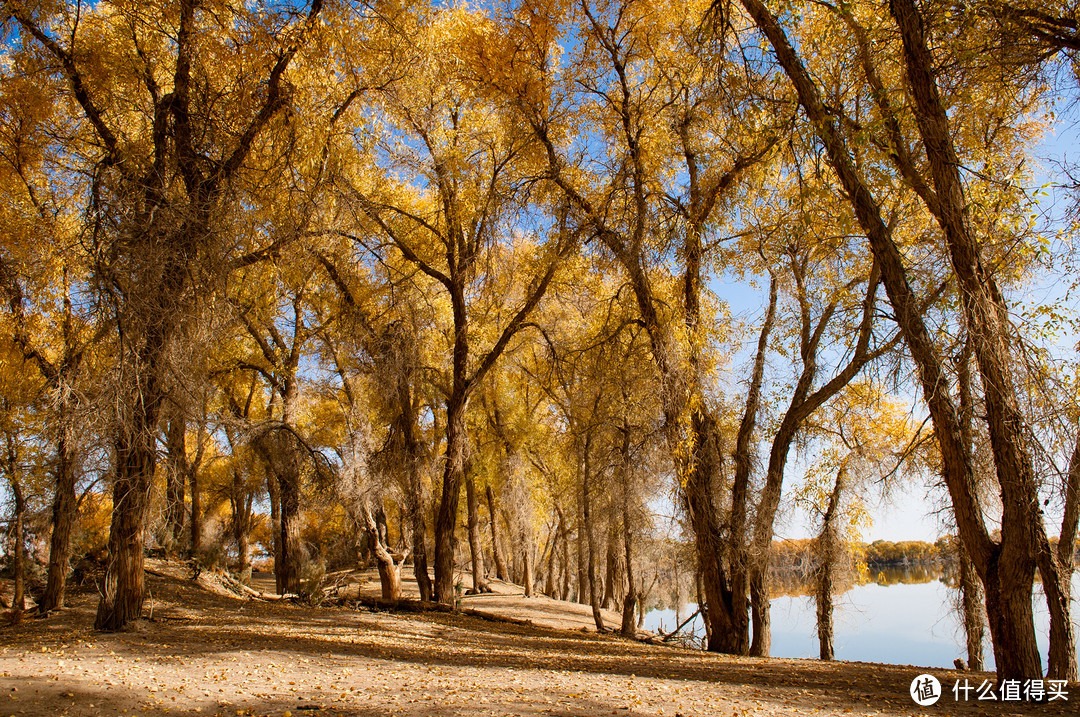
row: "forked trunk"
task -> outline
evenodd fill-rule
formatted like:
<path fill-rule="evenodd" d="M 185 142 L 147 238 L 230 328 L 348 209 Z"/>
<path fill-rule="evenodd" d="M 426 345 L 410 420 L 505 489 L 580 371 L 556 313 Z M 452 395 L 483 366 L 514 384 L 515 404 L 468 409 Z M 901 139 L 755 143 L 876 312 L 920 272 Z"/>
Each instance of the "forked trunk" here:
<path fill-rule="evenodd" d="M 400 601 L 402 590 L 400 572 L 405 556 L 396 562 L 388 547 L 386 540 L 386 532 L 373 515 L 369 504 L 365 500 L 362 509 L 367 533 L 375 555 L 380 579 L 381 593 L 383 600 Z M 378 513 L 382 513 L 381 508 Z"/>
<path fill-rule="evenodd" d="M 703 613 L 709 629 L 707 647 L 709 651 L 730 654 L 746 654 L 749 647 L 749 623 L 745 608 L 745 596 L 736 596 L 731 589 L 721 558 L 722 553 L 721 534 L 713 493 L 720 470 L 719 430 L 714 419 L 700 410 L 692 414 L 693 426 L 697 439 L 694 444 L 694 460 L 689 468 L 685 490 L 687 507 L 693 529 L 704 601 L 705 609 Z"/>

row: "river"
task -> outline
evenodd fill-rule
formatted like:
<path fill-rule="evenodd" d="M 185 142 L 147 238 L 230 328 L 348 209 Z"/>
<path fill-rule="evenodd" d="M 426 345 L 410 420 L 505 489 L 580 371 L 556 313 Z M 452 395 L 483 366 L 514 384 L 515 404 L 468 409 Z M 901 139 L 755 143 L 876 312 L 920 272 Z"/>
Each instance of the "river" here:
<path fill-rule="evenodd" d="M 967 658 L 964 638 L 954 603 L 958 592 L 941 580 L 939 571 L 916 570 L 882 575 L 879 581 L 854 586 L 835 598 L 834 639 L 835 659 L 950 668 L 957 657 Z M 818 657 L 815 602 L 811 596 L 795 594 L 775 597 L 771 602 L 772 638 L 772 657 Z M 1048 649 L 1049 617 L 1040 587 L 1037 583 L 1034 604 L 1038 644 L 1045 664 Z M 646 614 L 645 630 L 669 632 L 677 625 L 675 609 L 655 609 Z M 987 633 L 984 662 L 989 671 L 994 665 Z M 690 602 L 678 614 L 684 620 L 698 608 Z M 689 625 L 700 635 L 704 629 L 699 616 Z M 1080 635 L 1080 612 L 1074 599 L 1073 614 Z M 1073 580 L 1073 595 L 1080 595 L 1080 573 Z"/>

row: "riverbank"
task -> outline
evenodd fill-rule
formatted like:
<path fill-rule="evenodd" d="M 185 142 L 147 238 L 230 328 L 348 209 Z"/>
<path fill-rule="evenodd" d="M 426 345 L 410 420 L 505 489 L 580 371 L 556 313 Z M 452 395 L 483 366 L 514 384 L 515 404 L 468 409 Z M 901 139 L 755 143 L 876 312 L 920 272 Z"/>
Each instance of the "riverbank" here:
<path fill-rule="evenodd" d="M 280 601 L 243 600 L 164 571 L 148 575 L 147 619 L 123 633 L 103 634 L 91 630 L 96 596 L 89 590 L 72 597 L 72 606 L 43 620 L 27 619 L 15 626 L 0 628 L 0 714 L 25 715 L 332 715 L 544 715 L 597 717 L 601 715 L 735 715 L 756 715 L 1075 714 L 1080 688 L 1072 685 L 1070 701 L 1045 704 L 955 702 L 949 689 L 957 677 L 977 682 L 992 676 L 931 670 L 946 687 L 946 696 L 932 708 L 915 707 L 907 691 L 919 668 L 859 663 L 823 663 L 811 660 L 735 658 L 644 644 L 610 636 L 442 613 L 400 614 L 343 608 L 311 608 Z M 525 606 L 511 616 L 527 615 Z"/>

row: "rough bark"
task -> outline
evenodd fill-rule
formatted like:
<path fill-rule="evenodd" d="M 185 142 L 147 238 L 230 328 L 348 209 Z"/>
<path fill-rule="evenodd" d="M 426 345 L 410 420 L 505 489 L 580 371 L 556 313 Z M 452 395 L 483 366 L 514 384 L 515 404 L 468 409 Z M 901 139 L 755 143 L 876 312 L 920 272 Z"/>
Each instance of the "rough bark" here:
<path fill-rule="evenodd" d="M 366 530 L 376 558 L 377 567 L 380 578 L 381 595 L 384 600 L 398 601 L 401 597 L 401 582 L 400 571 L 405 559 L 405 555 L 396 561 L 389 549 L 386 538 L 386 530 L 380 526 L 368 502 L 364 501 L 362 508 L 362 514 Z M 377 513 L 383 513 L 381 507 Z"/>
<path fill-rule="evenodd" d="M 5 436 L 6 440 L 6 471 L 14 499 L 14 514 L 9 534 L 13 550 L 13 597 L 11 605 L 17 620 L 25 608 L 25 553 L 24 518 L 26 507 L 18 463 L 18 459 L 14 436 L 8 431 Z"/>
<path fill-rule="evenodd" d="M 71 426 L 71 419 L 62 405 L 59 413 L 60 431 L 57 444 L 56 484 L 52 509 L 52 528 L 46 586 L 39 609 L 43 614 L 62 607 L 69 568 L 70 540 L 76 517 L 77 501 L 75 490 L 76 484 L 76 470 L 75 439 Z"/>
<path fill-rule="evenodd" d="M 951 150 L 947 122 L 929 71 L 928 53 L 915 7 L 907 0 L 896 0 L 890 5 L 904 41 L 907 68 L 917 107 L 916 115 L 927 149 L 943 214 L 952 215 L 942 223 L 964 299 L 965 318 L 976 341 L 976 354 L 987 390 L 988 422 L 1004 505 L 1002 540 L 998 545 L 989 536 L 976 495 L 970 448 L 961 440 L 959 424 L 939 355 L 920 313 L 918 303 L 908 282 L 902 256 L 881 216 L 880 207 L 861 176 L 841 136 L 834 115 L 826 108 L 818 90 L 777 21 L 759 0 L 742 0 L 743 5 L 771 44 L 818 135 L 868 239 L 901 330 L 918 370 L 920 383 L 936 430 L 947 485 L 957 517 L 958 529 L 984 584 L 999 680 L 1041 678 L 1040 660 L 1035 644 L 1031 605 L 1031 579 L 1034 571 L 1035 493 L 1028 494 L 1030 465 L 1015 437 L 1023 423 L 1004 420 L 1008 417 L 1019 419 L 1010 400 L 1011 378 L 1001 365 L 1004 336 L 998 332 L 996 308 L 984 301 L 994 283 L 972 286 L 988 278 L 979 266 L 977 246 L 967 243 L 962 225 L 965 218 L 957 161 L 946 159 Z"/>
<path fill-rule="evenodd" d="M 477 594 L 492 591 L 487 582 L 479 528 L 478 501 L 474 478 L 471 472 L 467 471 L 465 477 L 467 505 L 467 528 L 471 557 L 473 586 L 467 594 Z"/>
<path fill-rule="evenodd" d="M 523 578 L 524 596 L 530 598 L 535 596 L 535 547 L 530 535 L 524 533 L 522 542 L 523 558 Z"/>
<path fill-rule="evenodd" d="M 188 460 L 186 443 L 187 421 L 180 408 L 174 407 L 168 422 L 166 433 L 166 465 L 165 469 L 166 489 L 166 528 L 174 549 L 182 543 L 185 512 L 185 485 L 188 475 Z"/>
<path fill-rule="evenodd" d="M 271 523 L 270 528 L 274 563 L 275 587 L 278 594 L 282 594 L 282 588 L 281 577 L 283 573 L 281 541 L 281 522 L 280 493 L 277 474 L 271 469 L 266 472 L 267 488 L 270 500 L 271 516 Z"/>
<path fill-rule="evenodd" d="M 1044 552 L 1037 544 L 1036 532 L 1043 522 L 1037 510 L 1038 500 L 1034 470 L 1023 432 L 1026 424 L 1018 404 L 1009 358 L 1011 354 L 1007 310 L 992 273 L 986 269 L 969 217 L 959 170 L 960 164 L 953 145 L 946 110 L 939 94 L 921 15 L 912 0 L 892 0 L 889 8 L 900 30 L 909 85 L 916 110 L 915 118 L 926 149 L 939 208 L 937 218 L 946 238 L 953 270 L 960 285 L 964 317 L 971 336 L 982 381 L 987 425 L 1003 501 L 1002 536 L 998 560 L 985 571 L 1005 594 L 995 599 L 1008 614 L 990 615 L 991 623 L 997 625 L 1002 645 L 995 644 L 995 659 L 1004 658 L 1005 666 L 999 666 L 999 675 L 1036 677 L 1042 674 L 1035 638 L 1030 603 L 1035 558 Z"/>
<path fill-rule="evenodd" d="M 491 537 L 493 558 L 496 566 L 496 575 L 499 580 L 507 581 L 509 577 L 503 556 L 504 554 L 500 540 L 499 532 L 497 528 L 498 520 L 498 514 L 494 492 L 490 484 L 485 487 Z"/>
<path fill-rule="evenodd" d="M 598 632 L 606 632 L 601 609 L 601 596 L 598 588 L 597 563 L 597 548 L 593 524 L 591 501 L 591 433 L 585 441 L 581 497 L 583 528 L 585 536 L 585 546 L 587 557 L 588 596 L 595 625 Z"/>
<path fill-rule="evenodd" d="M 626 571 L 627 592 L 622 604 L 622 615 L 621 634 L 628 637 L 632 637 L 636 635 L 635 615 L 639 597 L 633 566 L 634 555 L 633 546 L 633 528 L 631 504 L 632 491 L 629 485 L 628 475 L 623 482 L 622 520 L 623 530 L 623 542 Z M 629 430 L 623 430 L 623 465 L 624 471 L 629 469 L 629 459 L 628 450 Z"/>
<path fill-rule="evenodd" d="M 816 591 L 817 630 L 819 641 L 819 658 L 824 661 L 834 660 L 833 597 L 835 589 L 835 575 L 842 548 L 839 532 L 839 507 L 845 485 L 846 467 L 842 466 L 838 471 L 836 478 L 823 519 L 822 531 L 817 540 L 818 573 Z"/>
<path fill-rule="evenodd" d="M 230 502 L 232 510 L 232 533 L 237 546 L 238 563 L 237 567 L 238 581 L 245 585 L 250 585 L 252 567 L 251 560 L 250 534 L 251 512 L 253 497 L 245 488 L 242 471 L 234 467 L 233 472 L 232 489 L 230 493 Z"/>
<path fill-rule="evenodd" d="M 462 388 L 453 395 L 448 403 L 447 440 L 441 495 L 435 521 L 435 584 L 434 597 L 437 602 L 448 605 L 453 604 L 455 598 L 454 583 L 454 556 L 456 548 L 456 527 L 461 485 L 463 481 L 467 446 L 465 421 L 466 395 Z M 458 350 L 455 348 L 455 364 L 458 360 Z"/>
<path fill-rule="evenodd" d="M 543 593 L 547 596 L 557 600 L 556 587 L 556 568 L 559 539 L 562 528 L 562 523 L 558 522 L 555 526 L 553 532 L 549 534 L 547 550 L 547 568 Z"/>
<path fill-rule="evenodd" d="M 615 608 L 618 577 L 616 531 L 617 526 L 613 524 L 612 529 L 606 542 L 605 557 L 605 574 L 602 604 L 603 609 L 610 610 Z"/>
<path fill-rule="evenodd" d="M 983 672 L 983 645 L 985 637 L 984 623 L 985 617 L 981 587 L 973 565 L 962 544 L 957 545 L 963 625 L 965 633 L 968 669 L 975 672 Z"/>
<path fill-rule="evenodd" d="M 414 467 L 410 482 L 412 489 L 407 497 L 408 510 L 411 523 L 414 576 L 417 581 L 421 600 L 425 602 L 431 601 L 433 594 L 427 559 L 427 551 L 426 536 L 427 532 L 423 502 L 422 486 L 417 472 L 419 467 Z"/>
<path fill-rule="evenodd" d="M 750 558 L 747 554 L 747 520 L 750 480 L 754 453 L 753 438 L 760 401 L 761 388 L 769 337 L 775 322 L 778 288 L 775 276 L 770 273 L 769 300 L 759 338 L 742 418 L 736 440 L 734 455 L 735 471 L 732 490 L 732 506 L 725 550 L 731 575 L 731 603 L 725 607 L 730 614 L 730 621 L 736 632 L 733 640 L 741 655 L 751 651 L 749 634 L 751 618 L 748 614 L 751 581 Z"/>
<path fill-rule="evenodd" d="M 1052 546 L 1040 523 L 1038 537 L 1039 545 L 1038 564 L 1044 592 L 1050 615 L 1050 642 L 1047 678 L 1066 680 L 1073 682 L 1077 681 L 1077 661 L 1075 628 L 1071 613 L 1072 589 L 1078 518 L 1080 514 L 1080 436 L 1078 436 L 1065 481 L 1065 504 L 1062 525 L 1056 550 Z"/>

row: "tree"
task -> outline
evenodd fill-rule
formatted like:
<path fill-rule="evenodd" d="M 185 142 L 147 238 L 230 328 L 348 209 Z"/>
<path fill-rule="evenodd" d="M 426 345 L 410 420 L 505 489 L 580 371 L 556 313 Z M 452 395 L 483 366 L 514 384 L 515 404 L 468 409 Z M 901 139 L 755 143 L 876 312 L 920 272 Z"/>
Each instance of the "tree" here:
<path fill-rule="evenodd" d="M 1007 364 L 1009 342 L 1004 299 L 974 237 L 959 173 L 960 165 L 932 65 L 922 18 L 909 0 L 896 0 L 889 5 L 903 44 L 904 67 L 910 87 L 910 103 L 927 156 L 931 180 L 911 171 L 906 139 L 892 155 L 893 161 L 914 187 L 944 234 L 954 275 L 962 294 L 962 318 L 972 335 L 987 402 L 987 419 L 1004 507 L 1001 542 L 994 541 L 987 530 L 975 493 L 970 447 L 963 444 L 955 405 L 949 392 L 941 389 L 948 384 L 939 350 L 932 340 L 908 278 L 903 255 L 888 224 L 882 219 L 880 203 L 854 160 L 836 110 L 830 109 L 777 19 L 759 0 L 742 0 L 745 9 L 770 44 L 782 69 L 791 81 L 868 240 L 905 341 L 918 368 L 919 378 L 940 445 L 945 478 L 956 513 L 959 531 L 984 584 L 999 678 L 1037 678 L 1041 673 L 1031 613 L 1031 580 L 1034 568 L 1035 538 L 1042 521 L 1036 513 L 1037 495 L 1030 460 L 1025 449 L 1011 368 Z M 902 139 L 886 93 L 877 91 L 877 100 L 893 139 Z M 872 86 L 877 73 L 866 73 Z"/>
<path fill-rule="evenodd" d="M 691 9 L 665 14 L 658 24 L 647 2 L 583 3 L 567 12 L 581 40 L 563 85 L 545 76 L 556 18 L 545 16 L 545 9 L 525 4 L 515 19 L 516 47 L 536 49 L 534 57 L 513 56 L 516 64 L 530 63 L 530 74 L 504 86 L 547 157 L 547 175 L 563 196 L 581 230 L 598 239 L 622 269 L 630 285 L 660 379 L 668 445 L 678 471 L 696 543 L 705 590 L 711 650 L 745 654 L 749 646 L 748 625 L 723 560 L 722 517 L 715 497 L 723 482 L 721 466 L 724 440 L 716 413 L 707 400 L 705 383 L 712 366 L 708 295 L 704 288 L 705 236 L 736 186 L 770 154 L 778 121 L 762 109 L 744 123 L 722 112 L 762 78 L 740 74 L 745 65 L 730 65 L 694 41 L 697 20 Z M 595 156 L 571 157 L 565 153 L 583 129 L 596 127 L 600 149 Z M 733 98 L 723 94 L 726 86 L 736 88 Z M 674 277 L 665 273 L 668 266 L 678 267 Z M 711 79 L 701 84 L 692 80 L 703 75 Z M 721 71 L 704 65 L 716 61 Z"/>
<path fill-rule="evenodd" d="M 406 64 L 427 70 L 388 84 L 380 93 L 376 108 L 382 120 L 406 141 L 379 147 L 394 162 L 415 168 L 416 179 L 404 182 L 387 173 L 373 156 L 343 182 L 344 194 L 361 221 L 388 242 L 387 254 L 398 254 L 444 291 L 452 312 L 451 362 L 445 408 L 446 449 L 441 491 L 435 523 L 435 599 L 445 604 L 454 601 L 453 570 L 458 506 L 468 458 L 466 411 L 471 398 L 544 295 L 562 259 L 576 244 L 576 234 L 562 221 L 535 220 L 529 213 L 540 208 L 527 203 L 525 163 L 532 138 L 517 127 L 509 113 L 480 92 L 462 66 L 495 29 L 483 18 L 461 7 L 422 14 L 417 20 Z M 473 299 L 492 278 L 497 263 L 519 267 L 516 281 L 508 282 L 500 304 L 512 297 L 515 309 L 497 311 L 487 349 L 474 355 L 478 329 L 473 320 L 491 298 Z"/>
<path fill-rule="evenodd" d="M 163 24 L 146 20 L 137 6 L 99 7 L 84 16 L 79 6 L 58 6 L 55 16 L 43 16 L 21 6 L 9 9 L 24 42 L 15 62 L 39 62 L 63 82 L 65 95 L 85 132 L 80 141 L 87 150 L 71 156 L 89 182 L 84 188 L 101 256 L 112 258 L 96 269 L 103 300 L 111 306 L 121 338 L 114 464 L 113 503 L 109 568 L 95 625 L 98 629 L 116 630 L 140 615 L 144 596 L 142 562 L 148 491 L 155 469 L 154 434 L 164 399 L 166 362 L 173 340 L 194 299 L 195 267 L 209 271 L 221 268 L 229 250 L 216 241 L 215 220 L 232 199 L 231 191 L 255 144 L 287 103 L 286 72 L 322 10 L 322 0 L 314 0 L 305 17 L 291 24 L 284 12 L 271 17 L 241 8 L 231 15 L 246 32 L 230 35 L 215 31 L 216 16 L 189 0 L 144 11 L 168 17 L 177 31 L 171 39 L 154 30 Z M 221 57 L 250 57 L 248 71 L 266 79 L 266 85 L 231 86 L 214 68 Z M 204 91 L 225 93 L 236 99 L 237 113 L 229 118 L 209 115 Z M 120 128 L 128 125 L 121 108 L 132 107 L 145 121 L 134 137 Z M 251 42 L 250 52 L 237 55 L 238 44 Z M 109 63 L 134 58 L 112 73 Z M 101 87 L 101 78 L 109 78 L 113 86 Z"/>

